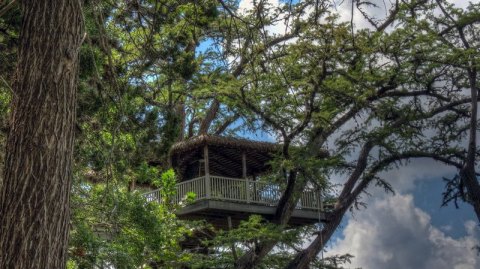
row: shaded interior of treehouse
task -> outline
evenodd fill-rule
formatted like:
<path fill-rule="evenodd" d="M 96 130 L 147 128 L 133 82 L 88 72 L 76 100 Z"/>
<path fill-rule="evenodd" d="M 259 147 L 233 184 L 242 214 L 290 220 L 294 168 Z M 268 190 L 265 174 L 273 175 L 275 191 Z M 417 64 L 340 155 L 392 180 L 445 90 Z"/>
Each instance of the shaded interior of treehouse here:
<path fill-rule="evenodd" d="M 272 220 L 275 215 L 277 205 L 283 192 L 282 184 L 275 183 L 268 179 L 272 172 L 271 161 L 281 148 L 279 144 L 227 137 L 202 135 L 174 144 L 170 151 L 170 163 L 176 172 L 178 180 L 176 196 L 170 201 L 180 206 L 176 214 L 180 218 L 193 220 L 198 219 L 203 219 L 218 228 L 226 229 L 237 226 L 241 220 L 247 220 L 251 214 L 261 215 L 267 220 Z M 323 219 L 321 196 L 321 191 L 311 188 L 306 188 L 300 195 L 299 201 L 288 224 L 294 226 L 317 223 Z M 147 200 L 163 202 L 159 189 L 146 194 Z M 190 193 L 194 193 L 193 199 L 186 201 Z"/>

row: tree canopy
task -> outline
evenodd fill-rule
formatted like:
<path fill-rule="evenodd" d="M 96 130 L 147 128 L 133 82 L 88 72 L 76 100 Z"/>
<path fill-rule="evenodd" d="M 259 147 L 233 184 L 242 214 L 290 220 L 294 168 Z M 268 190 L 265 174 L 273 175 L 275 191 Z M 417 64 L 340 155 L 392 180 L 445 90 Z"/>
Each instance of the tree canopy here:
<path fill-rule="evenodd" d="M 445 179 L 444 203 L 467 203 L 480 221 L 480 187 L 476 171 L 479 154 L 477 149 L 479 66 L 480 4 L 472 3 L 464 10 L 445 0 L 396 0 L 387 5 L 378 1 L 345 1 L 340 5 L 351 5 L 351 13 L 346 17 L 338 12 L 335 1 L 251 1 L 248 8 L 239 5 L 238 1 L 222 0 L 175 1 L 165 0 L 103 1 L 84 0 L 80 11 L 84 19 L 84 38 L 78 54 L 77 108 L 76 112 L 70 230 L 67 268 L 341 268 L 352 257 L 348 255 L 324 258 L 319 256 L 347 213 L 362 208 L 369 189 L 377 187 L 394 193 L 390 179 L 382 178 L 381 173 L 410 162 L 417 158 L 429 158 L 456 169 L 456 176 Z M 147 203 L 141 193 L 159 187 L 167 198 L 175 193 L 175 174 L 169 169 L 168 158 L 170 147 L 176 142 L 203 134 L 254 138 L 261 132 L 283 147 L 272 163 L 272 175 L 267 179 L 280 184 L 284 189 L 273 220 L 267 223 L 258 216 L 252 216 L 237 228 L 225 231 L 216 230 L 204 221 L 186 221 L 175 217 L 176 207 L 168 204 Z M 5 145 L 5 138 L 11 127 L 9 103 L 14 96 L 15 66 L 21 67 L 21 39 L 23 11 L 15 0 L 0 2 L 0 139 Z M 299 193 L 308 186 L 323 191 L 327 222 L 293 229 L 287 224 L 299 200 Z M 200 249 L 188 250 L 181 244 L 193 237 L 204 238 Z M 340 187 L 331 181 L 334 177 L 343 179 Z M 1 179 L 0 189 L 11 183 Z M 377 9 L 383 10 L 383 16 L 375 16 Z M 354 23 L 354 17 L 362 21 L 364 25 Z"/>

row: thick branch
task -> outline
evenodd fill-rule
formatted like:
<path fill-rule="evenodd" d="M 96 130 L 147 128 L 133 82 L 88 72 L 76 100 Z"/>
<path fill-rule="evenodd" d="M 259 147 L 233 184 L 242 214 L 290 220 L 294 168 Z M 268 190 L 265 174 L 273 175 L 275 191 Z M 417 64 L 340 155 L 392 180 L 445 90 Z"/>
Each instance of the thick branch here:
<path fill-rule="evenodd" d="M 201 123 L 198 134 L 200 135 L 207 134 L 208 131 L 211 125 L 211 124 L 215 118 L 220 107 L 220 101 L 219 103 L 218 99 L 214 99 L 210 107 Z"/>

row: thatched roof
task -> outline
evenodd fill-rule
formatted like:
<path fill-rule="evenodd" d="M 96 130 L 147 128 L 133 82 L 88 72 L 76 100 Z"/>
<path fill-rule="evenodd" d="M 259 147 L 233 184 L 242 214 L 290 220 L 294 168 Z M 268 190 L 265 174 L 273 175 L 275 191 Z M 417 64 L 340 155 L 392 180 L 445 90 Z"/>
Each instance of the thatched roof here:
<path fill-rule="evenodd" d="M 269 161 L 271 161 L 275 153 L 280 151 L 281 146 L 278 144 L 231 137 L 227 137 L 206 135 L 200 135 L 174 144 L 170 150 L 170 159 L 172 167 L 176 170 L 181 180 L 185 180 L 194 177 L 199 168 L 198 161 L 203 159 L 203 152 L 204 146 L 208 146 L 210 174 L 214 175 L 218 175 L 230 177 L 241 177 L 242 173 L 242 154 L 246 154 L 247 170 L 247 175 L 257 175 L 265 172 L 270 169 Z"/>
<path fill-rule="evenodd" d="M 253 150 L 272 153 L 278 151 L 281 147 L 277 144 L 268 142 L 256 141 L 245 139 L 232 137 L 228 137 L 209 135 L 199 135 L 191 138 L 180 142 L 175 143 L 170 150 L 170 155 L 178 154 L 182 152 L 189 151 L 195 148 L 202 147 L 206 145 L 218 146 L 225 147 L 236 148 L 242 150 Z"/>

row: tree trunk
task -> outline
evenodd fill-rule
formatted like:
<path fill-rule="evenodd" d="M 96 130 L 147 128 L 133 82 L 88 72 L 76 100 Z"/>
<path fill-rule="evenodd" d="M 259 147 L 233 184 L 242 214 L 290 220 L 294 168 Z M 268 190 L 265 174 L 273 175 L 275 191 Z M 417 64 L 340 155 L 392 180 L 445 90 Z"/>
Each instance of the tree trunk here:
<path fill-rule="evenodd" d="M 220 102 L 216 99 L 214 99 L 202 122 L 201 123 L 199 128 L 198 135 L 200 135 L 207 134 L 210 127 L 217 114 L 220 107 Z"/>
<path fill-rule="evenodd" d="M 10 118 L 11 127 L 8 135 L 3 186 L 0 193 L 0 268 L 18 269 L 23 268 L 66 268 L 66 263 L 69 226 L 69 205 L 75 116 L 76 112 L 76 96 L 78 61 L 78 53 L 83 37 L 83 18 L 80 0 L 63 1 L 59 0 L 41 1 L 33 1 L 23 0 L 21 4 L 23 17 L 16 74 L 13 86 L 14 93 Z"/>
<path fill-rule="evenodd" d="M 297 254 L 294 259 L 289 262 L 283 269 L 308 269 L 310 264 L 324 247 L 327 242 L 328 242 L 335 231 L 340 224 L 344 214 L 345 214 L 346 208 L 342 208 L 337 210 L 336 212 L 332 214 L 331 218 L 324 228 L 319 233 L 312 243 L 305 249 Z"/>
<path fill-rule="evenodd" d="M 468 196 L 468 201 L 473 207 L 479 221 L 480 223 L 480 185 L 477 178 L 475 169 L 476 163 L 477 141 L 476 137 L 477 129 L 478 94 L 477 83 L 477 72 L 476 68 L 471 68 L 467 71 L 469 79 L 472 100 L 471 104 L 472 106 L 470 120 L 469 141 L 468 145 L 466 162 L 464 167 L 460 170 L 460 176 L 466 188 Z"/>
<path fill-rule="evenodd" d="M 284 228 L 288 225 L 288 222 L 294 210 L 299 198 L 294 198 L 294 193 L 298 193 L 302 191 L 305 185 L 304 183 L 298 184 L 297 179 L 297 171 L 290 171 L 288 179 L 287 187 L 278 204 L 275 216 L 272 222 Z M 259 244 L 254 251 L 250 251 L 241 256 L 238 260 L 235 266 L 235 269 L 252 269 L 258 267 L 258 265 L 268 254 L 275 246 L 277 242 L 273 240 L 266 240 Z"/>
<path fill-rule="evenodd" d="M 478 220 L 480 223 L 480 185 L 476 176 L 474 167 L 469 167 L 468 164 L 465 168 L 460 171 L 460 176 L 467 191 L 468 198 L 467 202 L 471 204 L 474 210 Z"/>
<path fill-rule="evenodd" d="M 277 242 L 275 241 L 265 241 L 260 243 L 260 244 L 254 251 L 250 251 L 241 256 L 237 261 L 234 268 L 237 269 L 252 269 L 257 267 L 258 263 L 260 263 L 263 258 L 274 248 Z"/>

